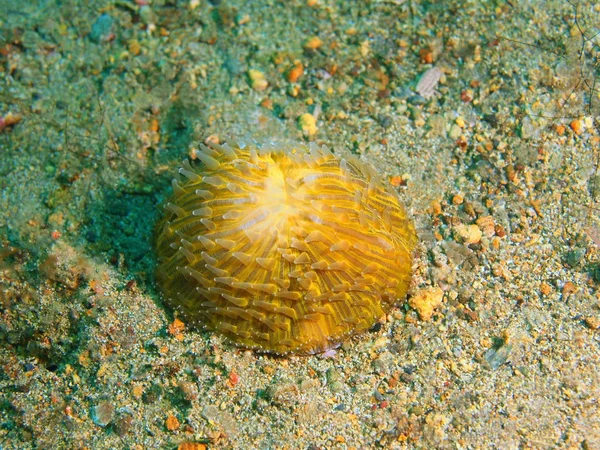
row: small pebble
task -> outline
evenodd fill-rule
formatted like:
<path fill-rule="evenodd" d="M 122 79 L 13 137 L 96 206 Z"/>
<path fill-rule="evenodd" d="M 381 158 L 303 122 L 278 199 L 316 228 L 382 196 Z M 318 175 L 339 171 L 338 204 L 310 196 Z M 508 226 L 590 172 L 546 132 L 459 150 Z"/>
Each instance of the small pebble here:
<path fill-rule="evenodd" d="M 92 419 L 95 424 L 102 427 L 106 427 L 113 420 L 114 416 L 114 407 L 110 401 L 102 401 L 92 409 Z"/>
<path fill-rule="evenodd" d="M 20 114 L 14 114 L 10 112 L 4 116 L 0 116 L 0 132 L 7 128 L 11 127 L 21 121 L 22 117 Z"/>
<path fill-rule="evenodd" d="M 548 284 L 544 282 L 542 282 L 540 288 L 541 293 L 545 296 L 547 296 L 551 294 L 553 290 L 551 286 Z"/>
<path fill-rule="evenodd" d="M 575 119 L 570 124 L 571 129 L 575 132 L 574 133 L 578 135 L 582 133 L 583 131 L 583 123 L 581 120 Z"/>
<path fill-rule="evenodd" d="M 92 26 L 91 31 L 89 36 L 92 41 L 98 43 L 107 42 L 111 38 L 113 34 L 112 30 L 114 21 L 110 15 L 106 14 L 102 14 L 94 23 Z"/>
<path fill-rule="evenodd" d="M 166 428 L 170 431 L 176 431 L 180 426 L 180 422 L 175 416 L 171 415 L 169 416 L 168 416 L 165 422 Z"/>
<path fill-rule="evenodd" d="M 480 242 L 482 237 L 482 232 L 478 225 L 470 224 L 472 225 L 466 225 L 460 224 L 454 227 L 455 236 L 458 237 L 458 240 L 466 244 L 474 244 Z"/>
<path fill-rule="evenodd" d="M 251 88 L 257 91 L 264 91 L 268 86 L 268 82 L 263 72 L 253 69 L 248 70 L 248 75 Z"/>
<path fill-rule="evenodd" d="M 194 383 L 187 381 L 181 381 L 177 384 L 186 401 L 191 401 L 195 400 L 198 396 L 198 391 L 197 387 Z"/>
<path fill-rule="evenodd" d="M 177 450 L 206 450 L 207 448 L 206 444 L 197 442 L 185 442 L 180 444 L 177 448 Z"/>
<path fill-rule="evenodd" d="M 586 249 L 573 249 L 575 250 L 568 251 L 564 258 L 564 263 L 570 267 L 574 267 L 578 266 L 584 257 L 586 253 Z"/>
<path fill-rule="evenodd" d="M 323 43 L 321 39 L 315 36 L 307 40 L 305 44 L 304 43 L 304 48 L 310 50 L 316 50 L 321 47 Z"/>
<path fill-rule="evenodd" d="M 441 70 L 436 67 L 432 67 L 425 72 L 423 74 L 419 80 L 415 89 L 418 94 L 425 99 L 428 99 L 434 96 L 438 84 L 443 74 Z"/>
<path fill-rule="evenodd" d="M 496 370 L 507 361 L 509 355 L 512 349 L 511 345 L 505 343 L 498 348 L 494 347 L 489 349 L 484 353 L 484 357 L 490 366 L 492 370 Z"/>
<path fill-rule="evenodd" d="M 494 221 L 492 217 L 488 215 L 489 216 L 483 216 L 477 219 L 476 222 L 477 225 L 481 230 L 484 235 L 488 237 L 492 237 L 495 233 L 495 226 Z"/>
<path fill-rule="evenodd" d="M 600 328 L 600 317 L 594 316 L 590 316 L 586 318 L 585 319 L 586 326 L 592 330 L 596 330 Z"/>
<path fill-rule="evenodd" d="M 439 307 L 442 303 L 443 297 L 443 292 L 441 288 L 437 287 L 428 287 L 430 288 L 419 289 L 409 300 L 409 305 L 416 310 L 422 320 L 427 321 L 431 319 L 435 309 Z"/>
<path fill-rule="evenodd" d="M 302 64 L 301 63 L 297 63 L 287 74 L 287 78 L 290 83 L 296 83 L 301 76 L 302 76 L 304 72 L 304 68 Z"/>
<path fill-rule="evenodd" d="M 133 419 L 130 415 L 125 415 L 117 420 L 115 423 L 115 430 L 118 436 L 123 437 L 129 433 L 132 427 L 133 423 Z"/>
<path fill-rule="evenodd" d="M 464 202 L 464 198 L 463 196 L 459 194 L 455 194 L 452 198 L 452 203 L 455 205 L 460 205 Z"/>
<path fill-rule="evenodd" d="M 530 118 L 526 116 L 523 120 L 521 126 L 521 136 L 523 139 L 527 139 L 531 138 L 534 134 L 536 130 L 535 129 Z"/>
<path fill-rule="evenodd" d="M 316 120 L 312 114 L 308 113 L 303 113 L 298 119 L 298 123 L 301 130 L 306 134 L 310 136 L 314 135 L 317 131 Z"/>

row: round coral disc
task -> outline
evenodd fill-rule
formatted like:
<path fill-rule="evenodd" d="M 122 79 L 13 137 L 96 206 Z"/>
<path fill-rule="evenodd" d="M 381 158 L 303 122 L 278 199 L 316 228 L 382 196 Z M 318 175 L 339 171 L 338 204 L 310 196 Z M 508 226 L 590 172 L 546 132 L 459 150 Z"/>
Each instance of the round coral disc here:
<path fill-rule="evenodd" d="M 192 163 L 185 161 L 178 179 L 173 180 L 173 195 L 165 207 L 167 213 L 160 225 L 157 240 L 158 263 L 157 278 L 164 296 L 188 321 L 219 332 L 238 345 L 275 353 L 315 353 L 333 348 L 350 335 L 367 330 L 400 298 L 405 297 L 411 278 L 411 256 L 416 240 L 414 228 L 396 194 L 380 185 L 372 170 L 353 156 L 340 158 L 324 147 L 282 144 L 278 147 L 257 147 L 231 143 L 202 148 Z"/>

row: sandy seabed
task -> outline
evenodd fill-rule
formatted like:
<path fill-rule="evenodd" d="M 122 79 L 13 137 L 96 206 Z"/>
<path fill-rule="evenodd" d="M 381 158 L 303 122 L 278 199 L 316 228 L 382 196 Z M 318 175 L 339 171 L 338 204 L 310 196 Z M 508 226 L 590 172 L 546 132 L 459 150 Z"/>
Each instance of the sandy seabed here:
<path fill-rule="evenodd" d="M 600 449 L 600 270 L 598 72 L 600 7 L 587 1 L 339 1 L 133 0 L 0 2 L 0 449 L 52 448 L 125 449 L 176 448 L 185 443 L 215 449 L 519 448 Z M 175 170 L 198 143 L 228 137 L 266 142 L 281 140 L 311 141 L 353 153 L 376 168 L 383 181 L 399 191 L 417 226 L 419 239 L 411 293 L 369 332 L 345 342 L 335 355 L 273 357 L 235 348 L 216 335 L 181 324 L 165 306 L 154 284 L 153 229 Z"/>

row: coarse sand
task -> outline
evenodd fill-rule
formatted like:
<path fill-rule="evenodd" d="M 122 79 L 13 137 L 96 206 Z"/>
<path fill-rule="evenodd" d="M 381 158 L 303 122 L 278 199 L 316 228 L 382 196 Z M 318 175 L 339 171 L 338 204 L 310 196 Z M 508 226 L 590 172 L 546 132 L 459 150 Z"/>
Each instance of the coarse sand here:
<path fill-rule="evenodd" d="M 598 74 L 600 7 L 592 1 L 252 0 L 49 0 L 0 2 L 0 449 L 205 449 L 344 449 L 401 448 L 600 449 L 600 150 Z M 176 169 L 203 141 L 221 142 L 228 137 L 265 143 L 286 140 L 311 142 L 352 153 L 377 168 L 383 182 L 398 190 L 415 222 L 419 238 L 410 295 L 365 335 L 354 337 L 326 355 L 275 357 L 234 347 L 216 335 L 191 328 L 167 309 L 154 284 L 153 232 Z"/>

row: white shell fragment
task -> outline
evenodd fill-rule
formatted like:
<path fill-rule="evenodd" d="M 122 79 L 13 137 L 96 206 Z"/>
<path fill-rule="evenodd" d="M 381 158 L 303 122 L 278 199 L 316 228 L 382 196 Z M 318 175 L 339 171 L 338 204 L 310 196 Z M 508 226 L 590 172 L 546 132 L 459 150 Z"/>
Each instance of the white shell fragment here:
<path fill-rule="evenodd" d="M 417 84 L 416 88 L 416 92 L 424 98 L 428 99 L 434 96 L 436 88 L 443 74 L 443 72 L 438 67 L 433 67 L 424 72 Z"/>

